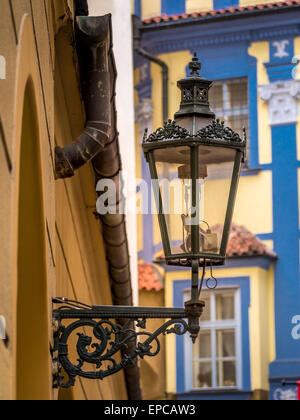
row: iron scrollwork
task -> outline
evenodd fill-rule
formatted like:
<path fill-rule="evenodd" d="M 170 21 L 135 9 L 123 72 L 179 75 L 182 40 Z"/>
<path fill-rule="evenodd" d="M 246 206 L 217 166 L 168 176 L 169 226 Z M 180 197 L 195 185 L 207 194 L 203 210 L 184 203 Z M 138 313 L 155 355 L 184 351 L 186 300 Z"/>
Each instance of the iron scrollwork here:
<path fill-rule="evenodd" d="M 148 137 L 148 129 L 145 130 L 145 133 L 143 141 L 146 142 L 151 142 L 160 141 L 168 139 L 174 139 L 187 138 L 191 136 L 189 131 L 186 129 L 177 125 L 175 121 L 169 120 L 167 120 L 169 121 L 164 123 L 164 127 L 160 128 L 153 133 Z"/>
<path fill-rule="evenodd" d="M 238 143 L 243 141 L 238 133 L 234 132 L 231 128 L 225 126 L 225 122 L 218 119 L 213 121 L 211 125 L 209 125 L 198 131 L 198 132 L 195 137 L 203 138 L 229 141 L 236 142 Z M 244 141 L 246 141 L 246 131 L 244 128 Z"/>
<path fill-rule="evenodd" d="M 148 143 L 166 140 L 175 139 L 190 139 L 195 138 L 205 140 L 219 140 L 236 143 L 245 143 L 247 140 L 246 130 L 244 128 L 243 131 L 244 135 L 242 140 L 240 135 L 229 127 L 225 126 L 225 122 L 218 119 L 212 121 L 212 123 L 198 131 L 195 135 L 192 134 L 186 129 L 177 125 L 175 121 L 170 120 L 164 124 L 164 127 L 160 128 L 150 135 L 148 137 L 148 129 L 145 130 L 145 134 L 143 140 L 144 143 Z"/>
<path fill-rule="evenodd" d="M 53 303 L 66 303 L 54 311 L 54 321 L 56 326 L 54 336 L 53 361 L 57 368 L 54 377 L 54 387 L 68 388 L 75 385 L 76 377 L 99 380 L 103 379 L 118 372 L 134 362 L 136 358 L 154 357 L 159 353 L 161 348 L 160 337 L 169 334 L 183 335 L 190 330 L 190 325 L 185 319 L 187 315 L 185 309 L 143 308 L 113 307 L 91 307 L 70 301 L 57 299 Z M 158 329 L 152 333 L 146 331 L 147 322 L 148 318 L 157 319 L 166 319 L 171 318 Z M 121 357 L 119 352 L 128 346 L 132 342 L 136 343 L 134 351 Z M 77 339 L 75 362 L 71 360 L 73 356 L 68 348 L 75 338 Z M 63 325 L 64 320 L 73 320 L 68 325 Z M 125 324 L 118 323 L 116 319 L 126 320 Z M 92 329 L 92 334 L 87 331 Z M 68 377 L 64 377 L 65 373 Z"/>

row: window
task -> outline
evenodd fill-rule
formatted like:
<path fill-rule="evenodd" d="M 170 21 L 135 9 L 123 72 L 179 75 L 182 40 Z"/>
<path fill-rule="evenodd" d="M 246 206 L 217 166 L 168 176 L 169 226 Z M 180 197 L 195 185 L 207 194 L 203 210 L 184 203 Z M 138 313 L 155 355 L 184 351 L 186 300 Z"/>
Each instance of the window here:
<path fill-rule="evenodd" d="M 192 357 L 186 357 L 187 369 L 186 383 L 188 390 L 218 389 L 227 388 L 241 388 L 241 382 L 240 374 L 241 370 L 241 348 L 240 325 L 240 296 L 239 289 L 225 289 L 212 292 L 208 292 L 200 298 L 206 302 L 206 307 L 201 319 L 201 329 L 199 338 L 194 346 L 188 341 L 189 337 L 186 341 L 186 347 L 187 355 Z"/>
<path fill-rule="evenodd" d="M 217 118 L 224 120 L 227 125 L 242 136 L 243 136 L 243 128 L 245 128 L 249 134 L 249 115 L 248 82 L 247 78 L 242 78 L 240 79 L 232 79 L 215 82 L 210 91 L 210 104 L 212 109 L 215 113 Z"/>

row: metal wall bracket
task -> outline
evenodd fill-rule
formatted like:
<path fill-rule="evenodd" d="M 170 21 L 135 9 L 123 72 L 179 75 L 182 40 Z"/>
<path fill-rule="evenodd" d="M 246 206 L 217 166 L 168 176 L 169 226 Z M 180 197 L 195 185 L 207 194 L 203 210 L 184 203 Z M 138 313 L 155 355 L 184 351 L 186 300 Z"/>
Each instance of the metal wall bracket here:
<path fill-rule="evenodd" d="M 183 335 L 188 332 L 194 336 L 204 304 L 202 301 L 195 305 L 192 314 L 190 304 L 186 309 L 150 308 L 111 306 L 90 306 L 64 299 L 58 298 L 53 300 L 54 304 L 63 305 L 53 310 L 54 320 L 54 334 L 53 363 L 55 367 L 53 387 L 68 388 L 75 385 L 76 377 L 98 380 L 101 380 L 118 372 L 125 368 L 139 357 L 143 359 L 145 356 L 154 357 L 160 352 L 161 346 L 159 339 L 163 336 L 170 334 Z M 160 319 L 164 321 L 161 327 L 152 333 L 146 331 L 147 319 Z M 135 351 L 120 358 L 120 350 L 124 350 L 128 343 L 136 342 Z M 68 349 L 72 343 L 75 348 Z M 190 319 L 187 323 L 186 318 Z M 77 343 L 75 347 L 75 338 Z M 65 373 L 68 377 L 64 377 Z"/>

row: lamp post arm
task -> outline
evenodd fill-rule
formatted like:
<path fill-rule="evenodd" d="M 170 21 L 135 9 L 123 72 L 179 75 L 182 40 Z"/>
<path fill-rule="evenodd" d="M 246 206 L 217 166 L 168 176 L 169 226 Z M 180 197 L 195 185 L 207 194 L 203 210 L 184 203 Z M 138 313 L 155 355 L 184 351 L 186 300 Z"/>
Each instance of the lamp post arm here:
<path fill-rule="evenodd" d="M 183 335 L 190 331 L 192 338 L 195 334 L 195 324 L 199 319 L 203 309 L 204 303 L 198 302 L 200 304 L 185 308 L 152 308 L 112 306 L 90 306 L 58 298 L 53 300 L 54 305 L 63 305 L 53 310 L 54 328 L 54 347 L 52 351 L 53 362 L 55 369 L 53 384 L 55 388 L 68 388 L 75 385 L 76 377 L 98 380 L 101 380 L 118 372 L 132 363 L 137 358 L 154 357 L 161 351 L 160 337 L 170 334 Z M 163 325 L 153 332 L 146 331 L 148 319 L 164 319 Z M 131 342 L 136 342 L 135 347 L 131 353 L 123 356 L 120 360 L 117 354 Z M 74 355 L 74 350 L 70 351 L 69 347 L 77 334 L 76 354 L 76 364 L 71 360 L 70 353 Z M 94 370 L 85 368 L 93 364 Z M 130 327 L 134 320 L 135 328 Z M 62 371 L 69 376 L 64 378 Z"/>

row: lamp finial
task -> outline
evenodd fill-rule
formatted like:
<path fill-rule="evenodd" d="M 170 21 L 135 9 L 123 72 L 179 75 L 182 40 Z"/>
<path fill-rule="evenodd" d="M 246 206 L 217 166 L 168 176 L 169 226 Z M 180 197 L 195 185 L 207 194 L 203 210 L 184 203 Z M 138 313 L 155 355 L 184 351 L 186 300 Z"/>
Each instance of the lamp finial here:
<path fill-rule="evenodd" d="M 192 61 L 189 63 L 189 67 L 191 71 L 191 76 L 200 76 L 199 71 L 201 70 L 202 66 L 198 59 L 197 53 L 195 52 Z"/>

